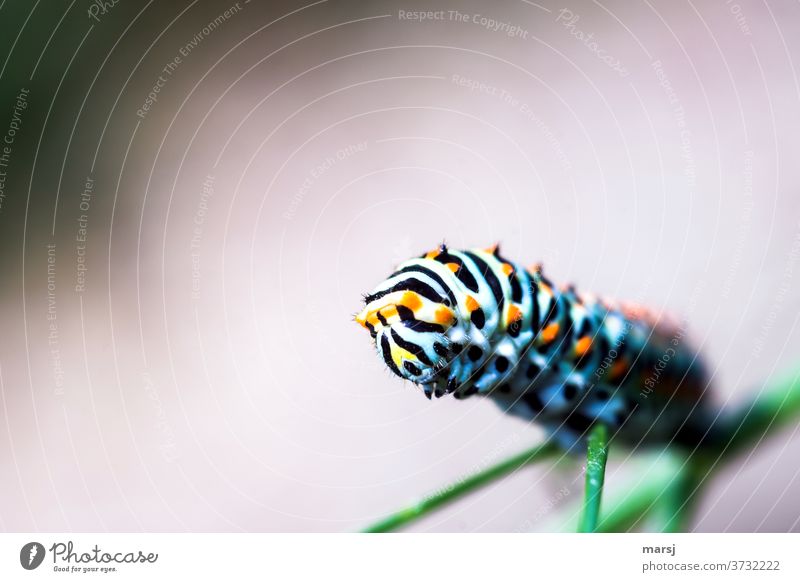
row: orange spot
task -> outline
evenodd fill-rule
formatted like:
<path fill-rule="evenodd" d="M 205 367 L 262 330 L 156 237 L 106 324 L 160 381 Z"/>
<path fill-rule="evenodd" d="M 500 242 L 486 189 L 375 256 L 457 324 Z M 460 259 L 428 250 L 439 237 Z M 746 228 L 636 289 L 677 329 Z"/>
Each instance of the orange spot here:
<path fill-rule="evenodd" d="M 468 295 L 466 301 L 466 306 L 469 312 L 470 312 L 474 311 L 480 307 L 480 306 L 476 299 L 470 295 Z"/>
<path fill-rule="evenodd" d="M 495 243 L 489 247 L 482 249 L 486 252 L 490 254 L 494 254 L 497 250 L 499 245 L 498 243 Z"/>
<path fill-rule="evenodd" d="M 550 324 L 541 331 L 541 337 L 543 342 L 546 343 L 552 342 L 556 337 L 560 328 L 559 323 L 555 322 Z"/>
<path fill-rule="evenodd" d="M 427 253 L 426 252 L 425 258 L 428 259 L 434 259 L 440 254 L 440 250 L 439 249 L 435 249 L 431 251 Z"/>
<path fill-rule="evenodd" d="M 398 304 L 406 307 L 414 311 L 418 309 L 422 306 L 422 302 L 419 297 L 416 293 L 410 291 L 406 291 L 402 296 Z"/>
<path fill-rule="evenodd" d="M 510 325 L 522 318 L 522 314 L 520 309 L 514 304 L 509 304 L 508 312 L 507 317 L 507 325 L 511 326 Z"/>
<path fill-rule="evenodd" d="M 436 311 L 434 315 L 436 323 L 447 325 L 453 322 L 453 315 L 451 311 L 445 307 L 439 307 Z"/>
<path fill-rule="evenodd" d="M 456 273 L 459 269 L 459 265 L 451 262 L 452 263 L 446 263 L 446 267 L 450 269 L 453 273 Z"/>
<path fill-rule="evenodd" d="M 503 263 L 501 267 L 501 268 L 503 272 L 506 276 L 510 276 L 513 272 L 514 271 L 513 267 L 509 264 L 507 263 Z"/>
<path fill-rule="evenodd" d="M 591 337 L 585 336 L 578 341 L 575 346 L 575 351 L 577 356 L 582 356 L 588 351 L 591 346 L 592 342 Z"/>
<path fill-rule="evenodd" d="M 622 376 L 626 373 L 628 369 L 628 365 L 626 361 L 622 360 L 619 360 L 613 364 L 610 371 L 610 379 L 614 380 Z"/>
<path fill-rule="evenodd" d="M 393 317 L 398 315 L 397 309 L 395 305 L 389 305 L 380 309 L 379 312 L 384 318 L 388 320 Z"/>

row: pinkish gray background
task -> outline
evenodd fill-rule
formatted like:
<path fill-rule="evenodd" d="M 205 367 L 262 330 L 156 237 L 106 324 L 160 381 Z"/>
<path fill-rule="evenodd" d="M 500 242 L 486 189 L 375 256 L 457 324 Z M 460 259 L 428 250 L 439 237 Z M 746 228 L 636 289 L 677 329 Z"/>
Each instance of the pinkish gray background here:
<path fill-rule="evenodd" d="M 93 18 L 82 3 L 39 4 L 0 2 L 1 135 L 7 134 L 20 88 L 30 92 L 10 158 L 0 219 L 0 493 L 0 529 L 60 531 L 349 531 L 538 441 L 539 429 L 506 417 L 484 400 L 430 402 L 384 369 L 363 330 L 351 321 L 361 296 L 402 260 L 446 240 L 453 248 L 502 242 L 505 256 L 525 262 L 543 261 L 550 278 L 613 297 L 632 299 L 685 316 L 711 367 L 720 404 L 739 402 L 797 361 L 800 254 L 800 115 L 800 6 L 782 2 L 467 2 L 273 3 L 193 2 L 121 3 Z M 800 531 L 797 427 L 789 427 L 717 475 L 703 498 L 693 528 L 699 531 Z M 581 494 L 577 463 L 566 461 L 554 469 L 526 470 L 418 524 L 416 531 L 523 531 L 540 528 Z M 76 292 L 80 215 L 86 215 L 86 288 Z M 608 486 L 618 492 L 635 466 L 620 453 L 610 467 Z M 443 19 L 420 22 L 404 18 L 406 11 L 443 10 Z M 79 207 L 87 176 L 94 181 L 88 211 Z M 163 77 L 149 111 L 137 113 Z"/>

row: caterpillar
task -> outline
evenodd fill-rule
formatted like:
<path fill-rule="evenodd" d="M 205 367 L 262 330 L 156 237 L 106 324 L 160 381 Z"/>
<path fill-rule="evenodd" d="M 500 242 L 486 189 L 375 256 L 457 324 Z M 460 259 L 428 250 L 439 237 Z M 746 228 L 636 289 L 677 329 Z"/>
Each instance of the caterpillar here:
<path fill-rule="evenodd" d="M 370 333 L 379 356 L 393 373 L 420 386 L 428 399 L 450 395 L 459 400 L 476 395 L 488 397 L 508 413 L 539 424 L 567 450 L 584 443 L 589 429 L 596 422 L 606 423 L 615 440 L 633 444 L 677 442 L 697 446 L 709 430 L 712 416 L 707 394 L 708 376 L 697 353 L 687 344 L 683 327 L 635 304 L 615 303 L 577 292 L 573 286 L 555 287 L 538 265 L 529 270 L 501 256 L 499 247 L 456 251 L 444 245 L 399 265 L 390 276 L 364 297 L 365 307 L 354 319 Z"/>

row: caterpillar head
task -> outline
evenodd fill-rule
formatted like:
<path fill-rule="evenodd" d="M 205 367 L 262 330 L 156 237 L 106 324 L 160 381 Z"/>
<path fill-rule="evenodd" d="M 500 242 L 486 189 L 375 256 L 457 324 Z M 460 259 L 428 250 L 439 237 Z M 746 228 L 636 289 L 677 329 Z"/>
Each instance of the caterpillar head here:
<path fill-rule="evenodd" d="M 394 273 L 365 297 L 365 307 L 354 319 L 368 330 L 375 341 L 377 351 L 391 371 L 401 377 L 421 385 L 429 399 L 434 392 L 439 396 L 445 392 L 447 385 L 448 365 L 457 355 L 459 346 L 452 339 L 451 332 L 458 324 L 457 306 L 451 290 L 444 281 L 449 272 L 442 272 L 442 265 L 431 259 L 428 255 L 402 263 Z M 444 244 L 438 252 L 447 252 Z"/>

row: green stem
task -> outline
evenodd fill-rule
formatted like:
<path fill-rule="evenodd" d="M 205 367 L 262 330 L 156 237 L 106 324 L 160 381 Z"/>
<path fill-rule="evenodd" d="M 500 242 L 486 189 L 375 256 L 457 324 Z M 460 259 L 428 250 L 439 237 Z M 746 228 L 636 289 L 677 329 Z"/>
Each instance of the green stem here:
<path fill-rule="evenodd" d="M 665 453 L 637 485 L 606 499 L 602 516 L 593 531 L 621 531 L 635 525 L 662 500 L 672 509 L 664 516 L 661 528 L 666 531 L 682 531 L 686 528 L 693 499 L 711 474 L 744 450 L 752 447 L 768 434 L 791 421 L 796 421 L 800 412 L 800 368 L 761 391 L 750 405 L 733 414 L 723 429 L 724 438 L 717 448 L 693 455 L 686 463 L 677 461 L 675 455 Z M 545 443 L 504 461 L 384 519 L 364 531 L 371 532 L 392 531 L 419 519 L 438 508 L 496 480 L 527 464 L 555 455 L 559 452 L 552 444 Z M 587 485 L 587 501 L 590 490 Z M 596 500 L 599 507 L 600 496 Z"/>
<path fill-rule="evenodd" d="M 613 504 L 609 503 L 607 505 L 611 506 L 604 514 L 598 526 L 595 531 L 602 532 L 617 532 L 626 530 L 635 524 L 646 512 L 652 505 L 653 501 L 658 495 L 660 491 L 659 484 L 649 483 L 635 490 L 621 501 Z"/>
<path fill-rule="evenodd" d="M 713 473 L 735 458 L 738 453 L 748 450 L 770 433 L 790 422 L 796 422 L 800 411 L 800 368 L 783 376 L 773 384 L 760 391 L 750 404 L 733 413 L 722 430 L 724 435 L 721 443 L 713 450 L 694 453 L 685 464 L 677 462 L 674 455 L 670 456 L 671 462 L 663 462 L 653 469 L 653 474 L 622 496 L 609 503 L 599 527 L 601 531 L 620 531 L 634 525 L 666 495 L 665 502 L 673 506 L 672 512 L 661 528 L 665 531 L 686 531 L 689 524 L 689 513 L 702 485 L 708 481 Z M 671 483 L 665 492 L 664 483 Z"/>
<path fill-rule="evenodd" d="M 727 445 L 719 452 L 727 457 L 745 447 L 761 440 L 767 433 L 784 424 L 788 421 L 797 420 L 797 415 L 800 410 L 800 368 L 783 376 L 781 380 L 759 392 L 750 405 L 733 414 L 733 421 L 729 423 Z"/>
<path fill-rule="evenodd" d="M 655 529 L 665 533 L 671 533 L 684 531 L 688 529 L 692 511 L 695 505 L 696 493 L 701 482 L 702 467 L 706 465 L 696 457 L 689 457 L 682 454 L 676 455 L 675 462 L 680 464 L 652 502 L 652 510 L 648 507 L 642 512 L 645 514 L 651 511 L 654 515 Z"/>
<path fill-rule="evenodd" d="M 410 506 L 387 517 L 364 530 L 369 533 L 376 533 L 393 531 L 418 519 L 440 507 L 452 502 L 461 497 L 511 473 L 524 466 L 559 454 L 560 450 L 553 444 L 549 442 L 536 446 L 475 474 L 456 484 L 439 491 Z"/>
<path fill-rule="evenodd" d="M 608 452 L 608 429 L 604 424 L 598 423 L 592 427 L 588 437 L 587 457 L 583 511 L 578 530 L 580 532 L 592 532 L 596 530 L 599 519 L 603 485 Z"/>

